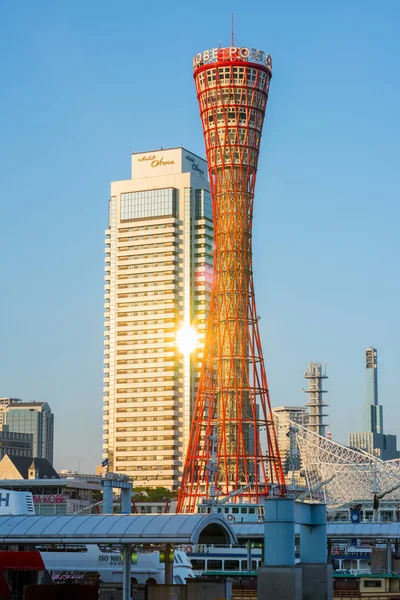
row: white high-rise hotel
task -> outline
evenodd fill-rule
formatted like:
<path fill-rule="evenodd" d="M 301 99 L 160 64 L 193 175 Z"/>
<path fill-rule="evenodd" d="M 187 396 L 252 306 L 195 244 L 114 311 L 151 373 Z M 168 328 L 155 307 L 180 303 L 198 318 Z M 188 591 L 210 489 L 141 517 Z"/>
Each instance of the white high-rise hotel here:
<path fill-rule="evenodd" d="M 132 475 L 138 485 L 177 487 L 180 481 L 182 464 L 190 430 L 191 411 L 195 396 L 205 336 L 205 319 L 208 312 L 212 277 L 213 245 L 213 229 L 206 161 L 182 148 L 132 154 L 132 179 L 112 183 L 109 216 L 109 228 L 106 232 L 104 436 L 103 457 L 108 458 L 110 471 Z M 197 331 L 197 349 L 190 354 L 189 349 L 193 336 L 192 326 Z M 177 344 L 177 333 L 182 343 Z"/>

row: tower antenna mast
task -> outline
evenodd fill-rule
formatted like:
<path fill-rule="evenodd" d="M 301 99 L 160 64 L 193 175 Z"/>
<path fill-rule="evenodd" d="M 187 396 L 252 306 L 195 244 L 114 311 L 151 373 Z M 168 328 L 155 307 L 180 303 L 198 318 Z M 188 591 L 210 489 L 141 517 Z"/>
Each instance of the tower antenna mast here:
<path fill-rule="evenodd" d="M 233 48 L 234 45 L 234 14 L 232 11 L 232 33 L 231 44 Z"/>

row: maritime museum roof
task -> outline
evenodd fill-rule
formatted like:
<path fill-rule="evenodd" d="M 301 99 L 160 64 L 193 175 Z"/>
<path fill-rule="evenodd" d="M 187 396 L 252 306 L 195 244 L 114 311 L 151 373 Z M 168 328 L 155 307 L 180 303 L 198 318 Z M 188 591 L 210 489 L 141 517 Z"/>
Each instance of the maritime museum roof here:
<path fill-rule="evenodd" d="M 103 515 L 75 516 L 71 515 L 47 516 L 0 516 L 0 544 L 18 543 L 23 544 L 53 543 L 58 544 L 78 543 L 82 544 L 95 543 L 120 544 L 161 544 L 165 543 L 174 544 L 210 544 L 215 543 L 230 544 L 237 543 L 236 537 L 230 524 L 225 518 L 215 514 L 150 514 L 146 515 Z"/>

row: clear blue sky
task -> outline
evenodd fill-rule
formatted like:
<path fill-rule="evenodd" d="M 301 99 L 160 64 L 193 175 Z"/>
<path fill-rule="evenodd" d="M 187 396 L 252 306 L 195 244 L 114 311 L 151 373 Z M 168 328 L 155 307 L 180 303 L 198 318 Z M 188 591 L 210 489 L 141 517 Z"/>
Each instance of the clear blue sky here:
<path fill-rule="evenodd" d="M 327 362 L 330 421 L 334 438 L 345 442 L 348 431 L 361 428 L 361 411 L 365 396 L 364 349 L 371 344 L 378 348 L 380 394 L 387 432 L 400 434 L 399 405 L 400 328 L 399 323 L 400 274 L 399 205 L 400 5 L 399 1 L 338 0 L 334 2 L 281 0 L 254 3 L 226 2 L 69 0 L 24 2 L 0 0 L 0 99 L 1 264 L 0 395 L 48 401 L 56 415 L 56 467 L 76 469 L 80 456 L 82 470 L 92 470 L 101 457 L 104 247 L 110 181 L 130 178 L 130 152 L 181 145 L 204 156 L 203 142 L 191 71 L 192 55 L 202 50 L 230 43 L 231 10 L 235 12 L 237 44 L 261 48 L 273 55 L 274 71 L 262 145 L 255 205 L 254 244 L 255 279 L 263 345 L 273 405 L 304 403 L 302 372 L 310 360 Z"/>

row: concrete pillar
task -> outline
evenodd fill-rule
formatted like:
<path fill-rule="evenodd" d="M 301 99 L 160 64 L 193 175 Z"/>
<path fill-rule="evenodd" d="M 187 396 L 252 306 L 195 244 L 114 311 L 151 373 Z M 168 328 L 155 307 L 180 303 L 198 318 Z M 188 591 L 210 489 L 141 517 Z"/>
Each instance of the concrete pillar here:
<path fill-rule="evenodd" d="M 172 546 L 169 544 L 166 545 L 165 556 L 165 584 L 169 584 L 172 585 L 173 583 L 173 560 L 174 562 L 173 551 Z M 170 560 L 170 557 L 172 553 L 172 560 Z"/>
<path fill-rule="evenodd" d="M 295 533 L 294 510 L 294 500 L 290 499 L 271 499 L 265 499 L 264 509 L 265 513 L 264 540 L 264 564 L 267 566 L 295 566 Z"/>
<path fill-rule="evenodd" d="M 332 563 L 332 541 L 333 540 L 329 539 L 327 541 L 327 561 L 328 563 Z"/>
<path fill-rule="evenodd" d="M 257 592 L 259 600 L 302 600 L 302 585 L 301 570 L 295 567 L 295 540 L 294 499 L 274 499 L 265 499 L 264 555 L 263 566 L 258 569 Z"/>
<path fill-rule="evenodd" d="M 132 492 L 131 488 L 122 488 L 121 491 L 121 514 L 130 514 L 131 512 L 131 498 Z"/>
<path fill-rule="evenodd" d="M 232 587 L 233 581 L 232 579 L 228 577 L 225 582 L 225 599 L 228 600 L 232 600 Z"/>
<path fill-rule="evenodd" d="M 303 516 L 300 527 L 300 563 L 302 571 L 302 600 L 331 600 L 333 597 L 333 586 L 332 565 L 327 563 L 327 545 L 326 522 L 326 506 L 322 504 L 310 504 L 300 506 L 299 502 L 298 511 Z"/>
<path fill-rule="evenodd" d="M 333 600 L 333 574 L 332 565 L 325 564 L 307 563 L 309 564 L 301 563 L 302 583 L 302 600 Z"/>
<path fill-rule="evenodd" d="M 132 551 L 132 545 L 123 545 L 122 549 L 123 571 L 123 591 L 122 600 L 131 600 L 131 573 Z"/>
<path fill-rule="evenodd" d="M 249 540 L 248 539 L 246 544 L 247 554 L 247 570 L 249 573 L 252 569 L 252 565 L 251 548 L 251 541 Z"/>
<path fill-rule="evenodd" d="M 387 561 L 386 559 L 387 570 L 390 574 L 391 573 L 393 569 L 392 550 L 391 540 L 389 538 L 386 543 L 386 544 Z"/>
<path fill-rule="evenodd" d="M 113 494 L 112 481 L 104 479 L 102 483 L 103 489 L 103 499 L 102 514 L 113 514 Z"/>
<path fill-rule="evenodd" d="M 327 564 L 327 544 L 326 521 L 326 506 L 321 504 L 310 504 L 309 509 L 311 513 L 310 524 L 300 524 L 300 559 L 301 563 Z"/>
<path fill-rule="evenodd" d="M 257 572 L 257 596 L 258 600 L 302 600 L 302 570 L 296 566 L 272 566 L 270 567 L 262 565 Z"/>

